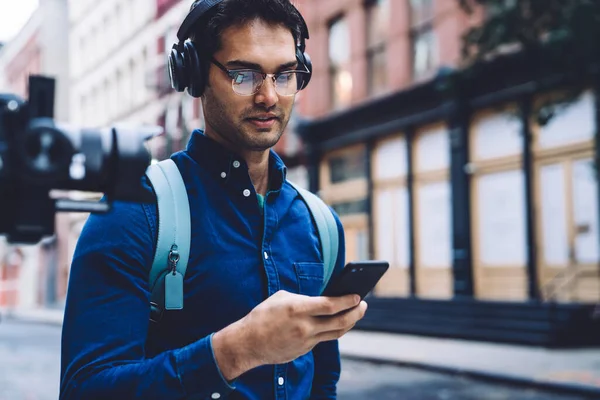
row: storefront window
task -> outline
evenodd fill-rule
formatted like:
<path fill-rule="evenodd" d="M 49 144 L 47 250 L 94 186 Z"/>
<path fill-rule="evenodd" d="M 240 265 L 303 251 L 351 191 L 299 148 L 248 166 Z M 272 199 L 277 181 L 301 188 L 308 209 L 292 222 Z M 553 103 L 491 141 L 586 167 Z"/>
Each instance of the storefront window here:
<path fill-rule="evenodd" d="M 333 184 L 349 180 L 356 179 L 366 178 L 366 156 L 364 151 L 355 151 L 342 154 L 342 155 L 330 158 L 329 162 L 330 176 L 330 182 Z"/>

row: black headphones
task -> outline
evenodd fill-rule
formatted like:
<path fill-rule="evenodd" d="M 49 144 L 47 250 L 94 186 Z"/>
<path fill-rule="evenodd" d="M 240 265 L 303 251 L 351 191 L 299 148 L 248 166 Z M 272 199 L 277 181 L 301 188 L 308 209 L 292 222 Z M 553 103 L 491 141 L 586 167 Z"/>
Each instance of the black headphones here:
<path fill-rule="evenodd" d="M 197 50 L 192 41 L 188 39 L 190 35 L 190 31 L 195 23 L 207 12 L 213 7 L 222 2 L 224 0 L 197 0 L 183 22 L 177 33 L 178 43 L 174 44 L 168 58 L 168 66 L 170 79 L 172 88 L 179 92 L 183 92 L 187 88 L 190 95 L 197 98 L 201 96 L 204 90 L 207 78 L 207 72 L 206 70 L 208 63 L 202 63 Z M 302 23 L 301 30 L 301 36 L 296 48 L 296 58 L 300 68 L 309 72 L 306 74 L 299 74 L 298 89 L 304 89 L 308 84 L 312 75 L 312 63 L 309 55 L 305 52 L 306 40 L 310 38 L 306 23 L 298 11 Z"/>

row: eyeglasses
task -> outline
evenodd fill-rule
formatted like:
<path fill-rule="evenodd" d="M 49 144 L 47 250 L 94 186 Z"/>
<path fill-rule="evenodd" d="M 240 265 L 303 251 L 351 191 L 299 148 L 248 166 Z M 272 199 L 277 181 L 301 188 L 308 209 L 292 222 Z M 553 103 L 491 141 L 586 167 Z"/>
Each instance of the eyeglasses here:
<path fill-rule="evenodd" d="M 298 71 L 300 70 L 284 71 L 273 74 L 264 73 L 260 71 L 249 69 L 243 69 L 229 70 L 212 57 L 211 62 L 228 75 L 232 80 L 232 88 L 235 93 L 242 96 L 250 96 L 255 94 L 259 91 L 267 77 L 272 79 L 277 93 L 282 96 L 292 96 L 299 92 L 303 88 L 302 84 L 305 80 L 303 74 L 308 74 L 308 71 Z"/>

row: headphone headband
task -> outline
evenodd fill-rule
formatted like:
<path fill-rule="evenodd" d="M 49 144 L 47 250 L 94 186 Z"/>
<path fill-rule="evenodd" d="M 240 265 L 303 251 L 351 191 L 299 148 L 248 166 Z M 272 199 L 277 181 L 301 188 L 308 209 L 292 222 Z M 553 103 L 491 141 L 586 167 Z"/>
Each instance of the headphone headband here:
<path fill-rule="evenodd" d="M 190 36 L 190 32 L 194 24 L 207 12 L 212 8 L 222 2 L 224 0 L 197 0 L 192 6 L 191 10 L 186 17 L 180 27 L 177 33 L 178 38 L 181 44 Z M 308 28 L 304 19 L 300 12 L 298 12 L 301 22 L 301 43 L 302 51 L 304 51 L 304 42 L 309 39 L 309 33 Z"/>
<path fill-rule="evenodd" d="M 177 33 L 177 36 L 180 42 L 184 42 L 189 36 L 192 27 L 200 17 L 210 10 L 210 9 L 218 4 L 224 0 L 197 0 L 192 6 L 192 8 L 184 20 Z"/>

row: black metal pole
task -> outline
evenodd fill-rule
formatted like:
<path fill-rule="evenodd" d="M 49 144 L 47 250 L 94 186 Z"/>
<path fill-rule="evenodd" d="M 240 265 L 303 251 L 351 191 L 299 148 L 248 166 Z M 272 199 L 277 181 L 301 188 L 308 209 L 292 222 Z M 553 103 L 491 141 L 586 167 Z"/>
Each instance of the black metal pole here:
<path fill-rule="evenodd" d="M 413 151 L 415 135 L 415 131 L 413 127 L 406 131 L 407 167 L 408 215 L 409 237 L 409 273 L 410 295 L 413 297 L 417 296 L 417 280 L 415 250 L 415 239 L 414 234 L 415 230 L 414 199 L 414 172 Z"/>
<path fill-rule="evenodd" d="M 319 171 L 320 157 L 319 152 L 316 148 L 314 144 L 307 144 L 307 157 L 308 163 L 307 167 L 308 177 L 308 188 L 311 192 L 316 193 L 319 191 L 320 186 Z"/>
<path fill-rule="evenodd" d="M 535 179 L 533 166 L 532 143 L 532 135 L 530 123 L 530 119 L 532 110 L 530 97 L 526 97 L 521 100 L 520 105 L 520 118 L 522 126 L 523 150 L 523 165 L 526 205 L 527 265 L 528 287 L 528 296 L 530 300 L 539 300 L 539 293 L 537 267 L 536 242 L 535 243 L 536 234 L 534 198 L 534 187 Z"/>
<path fill-rule="evenodd" d="M 595 104 L 596 112 L 595 119 L 596 123 L 595 138 L 595 150 L 594 152 L 596 177 L 597 189 L 599 227 L 600 225 L 600 72 L 595 74 L 595 86 L 594 90 L 595 94 Z M 600 235 L 598 235 L 598 244 L 600 247 Z M 598 270 L 600 274 L 600 261 L 598 264 Z"/>
<path fill-rule="evenodd" d="M 369 140 L 366 145 L 366 162 L 367 192 L 367 199 L 366 197 L 367 206 L 368 239 L 368 250 L 370 260 L 375 258 L 374 228 L 373 207 L 374 180 L 372 170 L 372 160 L 374 148 L 373 140 Z"/>
<path fill-rule="evenodd" d="M 450 132 L 450 168 L 452 208 L 452 237 L 454 288 L 454 297 L 472 298 L 475 292 L 473 279 L 471 241 L 471 212 L 470 189 L 470 178 L 465 169 L 469 161 L 469 145 L 468 134 L 469 115 L 465 104 L 459 99 L 454 102 L 452 111 L 448 120 L 448 124 Z"/>

